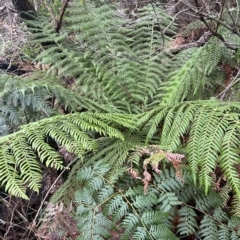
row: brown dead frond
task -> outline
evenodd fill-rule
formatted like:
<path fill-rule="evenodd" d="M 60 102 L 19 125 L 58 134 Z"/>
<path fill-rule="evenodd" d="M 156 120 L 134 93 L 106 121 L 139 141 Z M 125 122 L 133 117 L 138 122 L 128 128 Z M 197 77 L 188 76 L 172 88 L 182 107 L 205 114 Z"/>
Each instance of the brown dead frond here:
<path fill-rule="evenodd" d="M 77 227 L 76 226 L 76 222 L 72 216 L 71 212 L 72 210 L 72 205 L 65 209 L 63 203 L 59 202 L 61 203 L 55 204 L 49 203 L 46 208 L 45 213 L 41 220 L 42 225 L 38 228 L 37 236 L 41 239 L 50 240 L 63 240 L 69 238 L 73 239 L 77 239 L 78 233 Z"/>

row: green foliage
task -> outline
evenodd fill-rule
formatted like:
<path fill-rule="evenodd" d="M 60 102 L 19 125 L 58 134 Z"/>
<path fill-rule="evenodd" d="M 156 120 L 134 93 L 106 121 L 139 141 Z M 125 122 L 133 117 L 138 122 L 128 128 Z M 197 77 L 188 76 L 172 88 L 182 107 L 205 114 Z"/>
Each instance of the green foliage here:
<path fill-rule="evenodd" d="M 165 42 L 169 39 L 166 35 L 163 40 L 158 28 L 166 28 L 171 21 L 171 17 L 167 16 L 161 8 L 154 9 L 151 5 L 145 7 L 137 13 L 138 21 L 135 21 L 124 14 L 124 10 L 120 8 L 114 8 L 107 5 L 102 5 L 95 8 L 94 3 L 83 4 L 77 1 L 73 1 L 67 10 L 66 25 L 66 30 L 70 36 L 64 38 L 63 35 L 60 40 L 54 33 L 49 33 L 49 42 L 53 41 L 55 44 L 50 46 L 35 59 L 50 66 L 49 72 L 62 76 L 69 77 L 74 77 L 76 80 L 76 90 L 92 99 L 101 103 L 105 103 L 116 106 L 116 111 L 133 112 L 141 112 L 148 107 L 149 99 L 154 97 L 159 86 L 165 77 L 166 68 L 171 65 L 169 57 L 163 50 Z M 36 24 L 36 30 L 32 29 L 32 37 L 37 39 L 37 41 L 42 41 L 37 30 L 40 24 Z M 166 30 L 166 34 L 174 34 L 172 25 Z M 71 37 L 74 45 L 67 39 Z M 45 38 L 42 39 L 44 44 Z"/>
<path fill-rule="evenodd" d="M 211 85 L 212 81 L 211 77 L 215 74 L 215 71 L 219 63 L 221 58 L 221 54 L 224 54 L 222 48 L 226 49 L 222 43 L 218 39 L 213 38 L 203 47 L 198 48 L 196 52 L 192 54 L 192 55 L 186 63 L 178 69 L 168 75 L 169 80 L 161 86 L 161 92 L 157 97 L 161 96 L 161 104 L 167 105 L 174 104 L 181 102 L 187 99 L 191 99 L 196 98 L 198 99 L 202 97 L 207 84 Z"/>
<path fill-rule="evenodd" d="M 184 180 L 179 180 L 174 169 L 166 170 L 158 175 L 155 173 L 152 184 L 148 188 L 148 194 L 144 196 L 144 190 L 139 180 L 135 180 L 132 184 L 126 185 L 124 189 L 120 188 L 122 181 L 128 177 L 125 172 L 124 175 L 121 170 L 116 174 L 117 178 L 115 182 L 109 182 L 106 177 L 110 169 L 110 165 L 106 164 L 101 160 L 94 164 L 79 170 L 76 176 L 76 182 L 79 188 L 75 193 L 76 210 L 75 214 L 76 224 L 78 228 L 78 239 L 109 239 L 116 235 L 119 239 L 126 240 L 131 236 L 131 239 L 176 239 L 193 236 L 199 236 L 203 239 L 240 239 L 240 234 L 236 227 L 240 222 L 239 217 L 228 218 L 227 209 L 220 208 L 222 200 L 216 192 L 211 190 L 208 196 L 205 196 L 202 188 L 195 188 L 193 192 L 192 185 L 191 174 L 187 171 L 182 172 Z M 197 216 L 203 220 L 196 221 Z M 196 194 L 201 196 L 201 198 L 196 198 Z M 54 228 L 50 232 L 55 233 Z"/>
<path fill-rule="evenodd" d="M 134 239 L 159 239 L 159 233 L 161 233 L 163 239 L 176 239 L 169 229 L 170 225 L 167 219 L 168 214 L 162 211 L 152 211 L 151 208 L 156 204 L 157 196 L 155 193 L 145 196 L 141 194 L 144 188 L 140 187 L 131 189 L 131 188 L 123 192 L 119 188 L 115 194 L 114 185 L 108 182 L 104 177 L 104 171 L 108 170 L 108 166 L 104 167 L 104 163 L 100 162 L 92 168 L 82 169 L 77 176 L 77 181 L 84 186 L 82 191 L 77 191 L 75 197 L 78 206 L 76 213 L 80 234 L 83 232 L 88 232 L 89 234 L 84 234 L 78 239 L 103 239 L 108 236 L 109 237 L 110 230 L 121 231 L 122 227 L 124 229 L 124 233 L 120 235 L 120 239 L 129 239 L 129 235 Z M 171 201 L 175 206 L 175 201 L 169 199 L 164 201 Z M 108 216 L 112 216 L 112 220 L 109 220 Z M 115 230 L 116 222 L 119 226 Z M 88 213 L 87 218 L 83 213 Z M 94 228 L 94 232 L 89 230 Z M 101 218 L 101 222 L 97 220 Z"/>
<path fill-rule="evenodd" d="M 239 132 L 239 107 L 233 103 L 221 103 L 215 100 L 208 101 L 201 101 L 185 102 L 171 106 L 161 107 L 154 109 L 143 115 L 139 120 L 138 124 L 143 128 L 148 130 L 147 138 L 149 142 L 155 135 L 158 136 L 158 125 L 162 125 L 160 142 L 160 146 L 164 149 L 175 152 L 180 148 L 185 148 L 188 156 L 188 162 L 196 185 L 198 180 L 200 185 L 205 187 L 206 194 L 211 186 L 212 180 L 210 175 L 219 164 L 232 187 L 240 200 L 239 187 L 239 179 L 236 165 L 239 164 L 238 151 L 238 141 L 237 137 Z M 187 145 L 183 140 L 184 136 L 189 136 Z"/>
<path fill-rule="evenodd" d="M 0 181 L 6 186 L 6 190 L 10 193 L 23 198 L 27 198 L 25 192 L 26 186 L 36 191 L 40 189 L 41 171 L 38 160 L 48 167 L 59 169 L 63 168 L 62 158 L 58 152 L 58 146 L 63 146 L 68 152 L 73 153 L 80 159 L 83 159 L 84 154 L 89 151 L 96 151 L 98 146 L 95 140 L 93 139 L 94 133 L 124 140 L 124 135 L 117 129 L 123 127 L 132 128 L 134 119 L 118 115 L 111 114 L 90 113 L 77 113 L 69 115 L 62 115 L 44 119 L 37 122 L 21 126 L 21 130 L 0 139 L 1 148 L 0 159 Z M 108 124 L 109 120 L 114 126 Z"/>
<path fill-rule="evenodd" d="M 76 218 L 78 230 L 78 239 L 109 239 L 116 234 L 122 239 L 172 239 L 198 236 L 202 239 L 240 239 L 238 227 L 240 223 L 239 140 L 240 109 L 238 102 L 226 102 L 215 99 L 213 95 L 221 89 L 224 73 L 220 65 L 231 60 L 231 66 L 237 66 L 238 54 L 228 49 L 217 37 L 211 37 L 204 46 L 186 50 L 174 55 L 167 52 L 166 46 L 171 45 L 171 37 L 175 36 L 176 26 L 172 17 L 161 7 L 154 4 L 148 4 L 130 12 L 117 5 L 91 1 L 69 1 L 60 34 L 55 32 L 53 24 L 44 16 L 34 16 L 34 20 L 26 21 L 29 33 L 29 45 L 42 46 L 42 50 L 35 59 L 43 68 L 43 72 L 26 78 L 1 75 L 0 130 L 1 135 L 12 133 L 0 139 L 0 181 L 6 192 L 27 199 L 26 188 L 39 191 L 43 166 L 58 169 L 63 169 L 62 157 L 59 153 L 60 146 L 75 155 L 77 160 L 66 181 L 53 195 L 51 202 L 68 206 L 72 200 L 76 202 L 76 207 L 72 212 Z M 230 36 L 229 31 L 220 27 L 217 31 L 234 44 L 238 44 L 239 36 Z M 63 85 L 64 80 L 70 80 L 73 84 L 67 87 Z"/>
<path fill-rule="evenodd" d="M 2 135 L 6 135 L 10 131 L 16 131 L 19 126 L 27 123 L 40 120 L 44 118 L 60 114 L 61 112 L 61 108 L 69 112 L 85 110 L 107 112 L 112 110 L 93 101 L 72 91 L 67 90 L 63 85 L 59 79 L 49 76 L 45 76 L 41 73 L 36 73 L 28 79 L 22 79 L 24 78 L 8 75 L 1 75 L 0 78 L 2 88 L 0 94 L 1 99 L 0 104 L 0 108 L 1 112 L 0 116 L 1 122 L 1 131 Z M 72 98 L 68 98 L 70 94 Z"/>

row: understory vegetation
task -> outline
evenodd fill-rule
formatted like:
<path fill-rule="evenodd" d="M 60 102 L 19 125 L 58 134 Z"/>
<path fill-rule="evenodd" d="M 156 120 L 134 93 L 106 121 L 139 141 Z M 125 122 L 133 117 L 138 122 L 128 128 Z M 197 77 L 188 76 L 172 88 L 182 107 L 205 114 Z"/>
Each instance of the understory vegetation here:
<path fill-rule="evenodd" d="M 11 71 L 11 48 L 2 41 L 0 52 L 0 136 L 0 233 L 2 239 L 41 239 L 54 240 L 71 239 L 86 240 L 95 239 L 128 240 L 133 239 L 140 240 L 203 239 L 240 240 L 240 99 L 239 88 L 240 60 L 239 1 L 148 1 L 113 1 L 91 0 L 41 1 L 32 3 L 17 0 L 12 2 L 20 14 L 19 25 L 24 36 L 18 56 L 26 70 L 20 73 Z"/>

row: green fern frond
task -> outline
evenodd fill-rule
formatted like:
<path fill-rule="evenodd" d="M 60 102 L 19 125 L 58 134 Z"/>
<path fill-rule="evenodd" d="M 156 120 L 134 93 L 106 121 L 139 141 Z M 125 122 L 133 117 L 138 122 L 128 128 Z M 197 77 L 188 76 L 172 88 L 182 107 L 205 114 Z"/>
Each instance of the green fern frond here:
<path fill-rule="evenodd" d="M 229 195 L 231 191 L 231 186 L 227 183 L 226 185 L 221 188 L 220 195 L 223 200 L 222 207 L 226 207 L 229 200 L 230 200 L 230 196 Z"/>
<path fill-rule="evenodd" d="M 60 43 L 67 39 L 65 34 L 60 34 L 62 35 L 57 34 L 55 30 L 54 25 L 47 17 L 40 15 L 31 15 L 32 20 L 25 20 L 26 26 L 27 24 L 28 29 L 32 34 L 29 35 L 30 42 L 31 44 L 46 43 L 45 46 L 48 45 L 50 46 L 55 43 Z"/>
<path fill-rule="evenodd" d="M 226 240 L 231 239 L 230 237 L 231 233 L 229 229 L 227 227 L 221 226 L 220 225 L 220 230 L 218 232 L 218 239 L 221 240 Z"/>
<path fill-rule="evenodd" d="M 206 47 L 207 48 L 206 50 L 208 53 L 208 62 L 205 62 L 206 65 L 204 70 L 206 75 L 210 75 L 216 68 L 216 67 L 220 61 L 222 53 L 222 48 L 224 48 L 224 47 L 219 40 L 220 39 L 212 38 L 208 43 Z"/>
<path fill-rule="evenodd" d="M 172 19 L 162 8 L 154 6 L 150 4 L 140 9 L 137 14 L 138 21 L 123 17 L 120 13 L 118 6 L 103 4 L 97 7 L 93 2 L 88 1 L 84 4 L 74 1 L 68 4 L 67 12 L 66 23 L 63 27 L 71 39 L 74 39 L 75 44 L 66 41 L 58 40 L 58 37 L 49 32 L 49 39 L 54 43 L 37 56 L 36 60 L 50 67 L 48 72 L 57 75 L 76 79 L 76 91 L 92 100 L 112 106 L 117 111 L 138 113 L 146 110 L 151 103 L 150 99 L 156 95 L 157 90 L 165 78 L 166 69 L 171 65 L 170 56 L 163 51 L 165 42 L 169 39 L 168 34 L 174 34 L 175 25 L 171 23 Z M 158 51 L 160 39 L 162 42 L 162 47 Z M 32 34 L 38 37 L 37 32 L 33 30 Z M 163 36 L 162 29 L 167 28 Z"/>
<path fill-rule="evenodd" d="M 185 105 L 180 106 L 177 110 L 173 108 L 169 111 L 164 120 L 164 125 L 161 136 L 161 144 L 164 146 L 168 146 L 168 147 L 170 151 L 175 151 L 181 144 L 179 136 L 184 136 L 189 130 L 189 126 L 197 110 L 195 106 L 190 104 L 189 105 L 185 104 Z M 181 122 L 181 126 L 180 127 L 179 122 Z"/>
<path fill-rule="evenodd" d="M 87 151 L 95 151 L 97 148 L 97 144 L 94 139 L 91 138 L 90 132 L 103 135 L 124 140 L 124 136 L 116 127 L 134 126 L 133 123 L 134 119 L 125 116 L 122 121 L 120 120 L 121 116 L 112 114 L 104 117 L 99 113 L 74 113 L 76 114 L 58 116 L 41 120 L 41 121 L 27 125 L 21 127 L 21 130 L 13 134 L 8 135 L 0 139 L 1 152 L 0 157 L 2 159 L 0 162 L 1 166 L 0 175 L 2 184 L 6 186 L 6 189 L 9 193 L 26 198 L 24 189 L 27 186 L 36 191 L 37 191 L 40 186 L 41 175 L 39 165 L 36 160 L 39 158 L 41 162 L 49 166 L 59 169 L 63 169 L 62 158 L 47 139 L 52 139 L 59 146 L 63 146 L 70 152 L 76 154 L 81 160 Z M 113 127 L 108 123 L 111 118 L 115 119 L 115 127 Z M 125 121 L 122 126 L 120 122 Z M 9 146 L 5 147 L 7 143 Z M 19 175 L 19 171 L 22 173 Z"/>
<path fill-rule="evenodd" d="M 83 109 L 88 109 L 94 111 L 106 112 L 107 111 L 112 112 L 111 108 L 104 107 L 89 99 L 74 92 L 71 92 L 62 86 L 60 81 L 55 79 L 57 83 L 52 85 L 48 82 L 53 78 L 39 80 L 35 80 L 35 78 L 40 78 L 42 74 L 35 74 L 29 79 L 25 79 L 25 78 L 7 75 L 1 75 L 0 79 L 4 82 L 2 91 L 0 93 L 1 100 L 0 104 L 1 114 L 4 122 L 14 131 L 19 125 L 42 119 L 53 115 L 54 114 L 59 114 L 59 109 L 64 108 L 69 111 L 79 111 Z M 71 94 L 71 98 L 69 98 L 69 94 Z M 126 123 L 129 121 L 126 118 Z"/>
<path fill-rule="evenodd" d="M 206 193 L 209 189 L 211 180 L 209 176 L 211 172 L 215 169 L 217 163 L 215 159 L 218 159 L 218 152 L 220 152 L 221 147 L 223 138 L 226 130 L 229 124 L 229 118 L 220 111 L 218 113 L 218 109 L 213 109 L 211 113 L 207 117 L 205 121 L 203 126 L 204 132 L 198 140 L 200 144 L 199 158 L 201 155 L 201 159 L 199 164 L 201 168 L 199 175 L 199 180 L 201 185 L 205 186 Z"/>
<path fill-rule="evenodd" d="M 35 16 L 32 21 L 26 21 L 30 37 L 29 45 L 43 46 L 35 60 L 42 65 L 46 75 L 41 81 L 32 75 L 28 79 L 20 77 L 1 76 L 0 131 L 6 134 L 5 125 L 11 131 L 16 131 L 17 127 L 24 122 L 40 121 L 21 127 L 19 131 L 0 139 L 0 183 L 11 194 L 26 198 L 26 187 L 38 192 L 40 186 L 41 172 L 38 160 L 44 165 L 58 169 L 63 169 L 62 158 L 58 151 L 63 146 L 67 151 L 76 155 L 76 163 L 63 186 L 55 194 L 51 201 L 69 203 L 75 195 L 76 208 L 76 219 L 78 223 L 79 239 L 111 239 L 115 233 L 121 239 L 175 239 L 192 237 L 206 239 L 239 239 L 239 204 L 240 195 L 239 180 L 239 118 L 240 108 L 238 103 L 226 103 L 211 99 L 207 100 L 211 92 L 218 92 L 217 88 L 224 78 L 218 79 L 219 75 L 224 75 L 221 65 L 224 61 L 238 67 L 238 51 L 235 56 L 233 51 L 228 49 L 214 36 L 202 47 L 183 50 L 175 55 L 168 53 L 166 47 L 173 45 L 169 36 L 176 36 L 174 20 L 161 5 L 153 3 L 143 3 L 129 13 L 119 4 L 107 3 L 103 1 L 80 1 L 74 0 L 69 2 L 61 28 L 61 34 L 55 32 L 53 24 L 45 17 Z M 240 37 L 218 25 L 217 29 L 228 42 L 239 45 Z M 162 159 L 173 152 L 185 153 L 185 161 L 166 162 Z M 61 80 L 71 79 L 72 90 L 62 87 Z M 148 150 L 147 144 L 156 146 L 163 154 Z M 74 114 L 61 115 L 62 109 Z M 156 163 L 155 169 L 150 168 L 151 163 Z M 232 211 L 227 208 L 232 203 Z"/>
<path fill-rule="evenodd" d="M 179 217 L 179 224 L 177 225 L 178 231 L 181 236 L 187 236 L 195 233 L 197 228 L 198 228 L 198 225 L 195 218 L 197 215 L 195 211 L 192 208 L 185 206 L 178 211 Z"/>
<path fill-rule="evenodd" d="M 151 210 L 151 206 L 161 205 L 161 203 L 158 204 L 158 192 L 149 191 L 153 194 L 147 195 L 143 195 L 143 186 L 139 187 L 129 188 L 125 190 L 121 190 L 116 187 L 117 191 L 113 192 L 113 185 L 109 185 L 105 177 L 108 173 L 109 169 L 109 165 L 105 165 L 103 162 L 99 162 L 94 166 L 83 168 L 78 172 L 77 177 L 79 190 L 76 192 L 75 199 L 78 205 L 76 215 L 80 232 L 86 231 L 90 234 L 83 234 L 81 239 L 92 239 L 96 235 L 99 239 L 104 234 L 110 233 L 110 231 L 119 231 L 119 235 L 120 239 L 129 239 L 129 235 L 134 239 L 150 239 L 155 240 L 162 236 L 162 239 L 176 239 L 176 237 L 170 229 L 171 224 L 168 218 L 168 212 L 164 212 L 160 210 L 155 211 Z M 104 200 L 102 197 L 102 189 L 108 189 Z M 171 198 L 171 203 L 175 202 L 172 195 L 173 193 L 167 195 Z M 104 222 L 97 221 L 98 215 Z M 114 228 L 114 223 L 116 224 L 117 228 Z M 104 224 L 108 219 L 108 224 Z M 94 232 L 90 229 L 94 228 Z M 109 216 L 111 217 L 109 221 Z"/>
<path fill-rule="evenodd" d="M 36 155 L 32 148 L 31 147 L 27 142 L 27 140 L 25 136 L 21 136 L 21 137 L 16 138 L 16 140 L 11 143 L 10 144 L 10 148 L 12 149 L 14 160 L 15 158 L 15 163 L 20 172 L 20 176 L 22 180 L 25 184 L 28 184 L 29 188 L 33 189 L 34 191 L 38 192 L 38 191 L 40 187 L 39 179 L 41 179 L 41 169 L 38 163 L 37 162 Z"/>
<path fill-rule="evenodd" d="M 229 221 L 229 217 L 227 213 L 225 212 L 224 212 L 223 208 L 219 206 L 220 207 L 218 207 L 214 209 L 214 213 L 213 215 L 214 219 L 217 219 L 218 221 L 225 222 Z"/>
<path fill-rule="evenodd" d="M 142 129 L 146 128 L 149 132 L 147 133 L 148 141 L 151 141 L 150 137 L 155 138 L 160 135 L 160 144 L 161 148 L 171 151 L 177 151 L 181 147 L 186 147 L 188 156 L 187 160 L 192 173 L 194 183 L 202 185 L 207 193 L 211 185 L 212 178 L 210 175 L 215 169 L 218 163 L 223 170 L 231 186 L 238 195 L 238 174 L 234 164 L 239 164 L 238 158 L 236 152 L 238 151 L 237 144 L 238 127 L 239 107 L 233 103 L 224 103 L 213 100 L 199 101 L 185 102 L 178 104 L 154 109 L 148 113 L 142 115 L 138 122 Z M 186 135 L 186 140 L 184 139 Z"/>
<path fill-rule="evenodd" d="M 10 192 L 16 196 L 26 199 L 28 198 L 26 194 L 25 193 L 25 189 L 23 185 L 23 181 L 20 176 L 19 172 L 17 169 L 15 160 L 13 156 L 10 152 L 11 150 L 8 145 L 3 144 L 0 150 L 0 159 L 1 175 L 0 179 L 2 187 L 3 186 L 5 186 L 5 190 L 9 192 Z"/>
<path fill-rule="evenodd" d="M 240 217 L 240 202 L 238 196 L 233 196 L 232 202 L 231 203 L 232 209 L 231 211 L 234 217 L 235 216 Z"/>
<path fill-rule="evenodd" d="M 203 192 L 201 191 L 196 198 L 196 205 L 197 209 L 202 210 L 200 211 L 207 212 L 211 210 L 209 209 L 213 209 L 216 208 L 220 206 L 222 202 L 222 199 L 220 199 L 217 193 L 212 191 L 207 195 L 205 196 Z"/>
<path fill-rule="evenodd" d="M 186 99 L 193 98 L 195 94 L 199 93 L 199 89 L 204 88 L 206 83 L 208 82 L 208 75 L 212 73 L 215 69 L 220 60 L 222 52 L 221 49 L 222 45 L 218 42 L 214 39 L 211 41 L 202 48 L 198 48 L 197 52 L 193 53 L 191 58 L 179 69 L 174 72 L 174 73 L 169 75 L 169 80 L 164 84 L 160 87 L 162 92 L 163 92 L 162 97 L 162 104 L 166 105 L 173 104 L 184 101 Z M 213 53 L 212 58 L 209 58 L 209 51 Z"/>
<path fill-rule="evenodd" d="M 171 208 L 172 206 L 181 205 L 181 201 L 179 201 L 178 197 L 173 193 L 162 193 L 160 196 L 159 200 L 158 198 L 158 203 L 162 204 L 161 205 L 160 210 L 164 212 L 168 212 Z"/>
<path fill-rule="evenodd" d="M 184 31 L 180 34 L 183 36 L 187 36 L 189 35 L 194 31 L 198 30 L 202 28 L 205 28 L 205 24 L 200 20 L 196 20 L 196 21 L 191 22 L 184 27 Z"/>
<path fill-rule="evenodd" d="M 239 239 L 240 235 L 239 228 L 240 221 L 240 217 L 236 216 L 231 216 L 233 217 L 229 220 L 231 221 L 228 221 L 228 226 L 231 230 L 231 234 L 230 239 Z"/>
<path fill-rule="evenodd" d="M 231 123 L 226 130 L 225 137 L 224 135 L 222 146 L 220 160 L 220 164 L 231 186 L 236 194 L 238 199 L 240 199 L 239 177 L 235 164 L 239 164 L 238 146 L 239 138 L 238 140 L 239 122 L 237 121 L 233 122 L 231 122 Z"/>
<path fill-rule="evenodd" d="M 199 234 L 200 234 L 201 238 L 206 239 L 216 239 L 218 238 L 217 223 L 211 218 L 207 216 L 204 216 L 203 220 L 201 222 Z"/>
<path fill-rule="evenodd" d="M 134 233 L 135 228 L 137 228 L 138 227 L 140 222 L 139 217 L 134 214 L 130 213 L 127 215 L 126 216 L 122 222 L 122 227 L 125 228 L 125 232 L 124 233 L 121 237 L 121 240 L 126 240 L 130 237 L 128 236 L 132 236 Z M 146 232 L 145 230 L 143 234 L 146 234 Z"/>
<path fill-rule="evenodd" d="M 182 188 L 182 184 L 180 180 L 176 177 L 176 174 L 173 168 L 170 168 L 170 171 L 169 169 L 165 169 L 164 172 L 162 172 L 158 175 L 155 174 L 155 183 L 159 190 L 166 192 L 170 192 L 179 190 Z"/>
<path fill-rule="evenodd" d="M 204 122 L 207 118 L 208 114 L 209 116 L 210 110 L 206 107 L 208 106 L 202 106 L 197 110 L 196 115 L 198 116 L 193 122 L 189 136 L 189 142 L 188 146 L 189 158 L 188 158 L 190 169 L 192 170 L 193 178 L 196 185 L 197 179 L 197 177 L 198 167 L 201 160 L 200 156 L 201 156 L 199 152 L 200 152 L 201 148 L 200 144 L 198 140 L 199 136 L 204 132 L 204 127 L 203 129 L 204 123 Z"/>
<path fill-rule="evenodd" d="M 151 111 L 143 115 L 142 116 L 139 120 L 138 124 L 141 126 L 142 124 L 143 123 L 149 121 L 150 123 L 152 125 L 149 127 L 148 125 L 148 131 L 146 140 L 147 142 L 151 139 L 158 129 L 159 124 L 164 120 L 164 118 L 167 114 L 171 108 L 172 107 L 166 106 L 168 107 L 162 107 L 154 109 Z M 152 120 L 151 122 L 148 120 L 153 117 L 154 116 L 153 122 Z"/>
<path fill-rule="evenodd" d="M 160 236 L 161 238 L 160 239 L 163 240 L 174 240 L 178 239 L 170 230 L 170 229 L 164 226 L 160 225 L 152 225 L 154 226 L 150 229 L 150 233 L 155 239 L 159 239 L 159 237 Z"/>

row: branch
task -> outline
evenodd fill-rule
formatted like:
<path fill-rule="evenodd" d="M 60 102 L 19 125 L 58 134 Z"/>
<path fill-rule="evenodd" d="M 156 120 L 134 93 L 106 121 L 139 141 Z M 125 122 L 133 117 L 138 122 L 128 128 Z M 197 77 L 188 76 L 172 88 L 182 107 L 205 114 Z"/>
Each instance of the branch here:
<path fill-rule="evenodd" d="M 70 0 L 66 0 L 60 12 L 60 14 L 59 18 L 56 22 L 56 26 L 55 29 L 58 34 L 60 30 L 61 29 L 63 17 L 67 7 Z"/>
<path fill-rule="evenodd" d="M 226 87 L 217 97 L 220 97 L 220 100 L 223 101 L 223 99 L 225 96 L 228 90 L 234 85 L 240 81 L 240 78 L 237 77 L 240 75 L 240 69 L 238 69 L 238 73 L 236 75 L 233 79 Z"/>
<path fill-rule="evenodd" d="M 68 4 L 70 0 L 66 0 L 60 12 L 59 18 L 58 20 L 56 19 L 52 10 L 51 7 L 48 6 L 47 3 L 44 2 L 44 5 L 48 10 L 51 16 L 52 20 L 53 20 L 55 25 L 55 29 L 56 33 L 60 33 L 59 32 L 61 28 L 64 14 L 66 10 Z"/>
<path fill-rule="evenodd" d="M 182 50 L 189 49 L 187 48 L 197 47 L 203 45 L 209 40 L 212 35 L 212 33 L 210 32 L 205 32 L 198 41 L 182 45 L 175 48 L 172 48 L 168 49 L 169 52 L 173 54 L 175 54 Z"/>
<path fill-rule="evenodd" d="M 30 15 L 26 14 L 29 10 L 30 11 L 34 14 L 36 14 L 36 12 L 32 4 L 27 0 L 12 0 L 12 2 L 15 8 L 19 13 L 21 18 L 27 20 L 32 20 L 32 17 Z"/>
<path fill-rule="evenodd" d="M 192 11 L 196 14 L 196 17 L 200 19 L 205 25 L 212 34 L 223 42 L 226 47 L 232 50 L 236 51 L 238 48 L 231 45 L 233 44 L 228 44 L 225 40 L 223 36 L 221 35 L 214 29 L 210 25 L 206 20 L 204 17 L 208 18 L 206 19 L 211 19 L 223 25 L 227 28 L 234 33 L 235 33 L 238 35 L 237 30 L 222 22 L 222 21 L 203 12 L 201 7 L 199 6 L 198 1 L 199 0 L 194 0 L 196 7 L 196 8 L 191 7 L 193 6 L 188 6 L 191 10 Z M 239 35 L 240 37 L 240 32 Z"/>
<path fill-rule="evenodd" d="M 190 9 L 185 9 L 179 12 L 174 16 L 172 20 L 167 27 L 163 30 L 163 34 L 165 34 L 168 29 L 175 21 L 178 15 L 179 15 L 184 12 L 188 11 Z"/>

